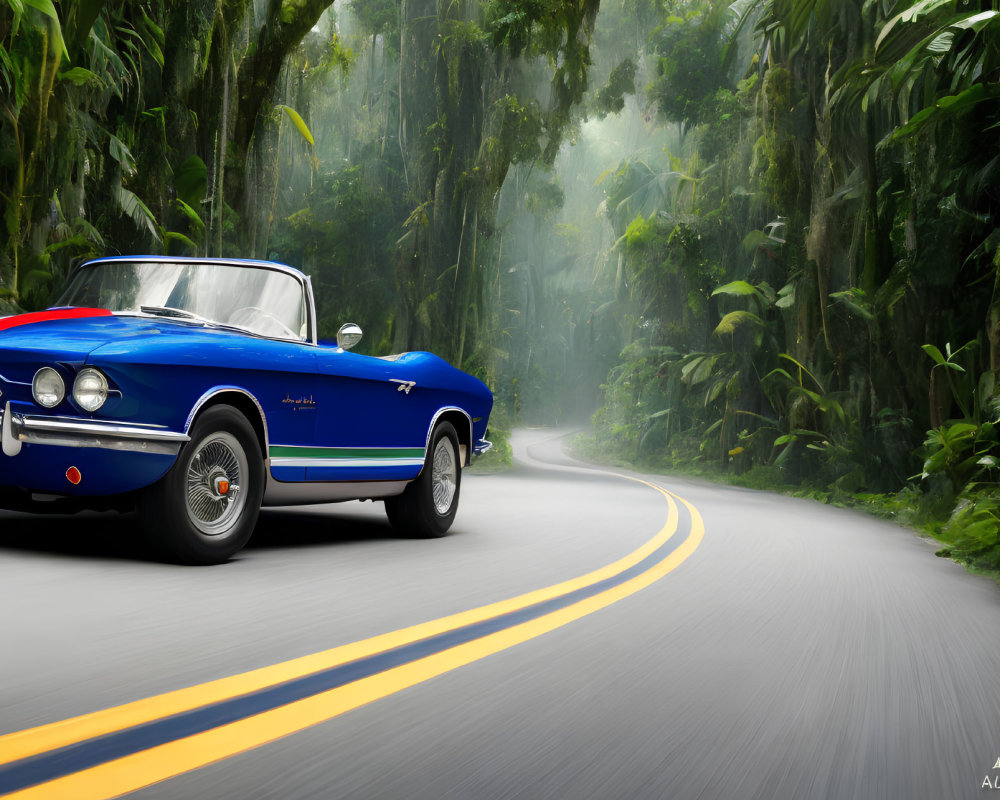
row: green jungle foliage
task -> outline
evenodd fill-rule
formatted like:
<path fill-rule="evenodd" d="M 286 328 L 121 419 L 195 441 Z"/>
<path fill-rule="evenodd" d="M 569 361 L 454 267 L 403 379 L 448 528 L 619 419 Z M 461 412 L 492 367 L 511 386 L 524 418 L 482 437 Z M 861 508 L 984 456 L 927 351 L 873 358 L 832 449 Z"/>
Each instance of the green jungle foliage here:
<path fill-rule="evenodd" d="M 684 132 L 682 143 L 659 168 L 672 173 L 672 189 L 655 208 L 618 214 L 623 197 L 648 178 L 623 160 L 607 192 L 631 300 L 640 320 L 603 388 L 604 404 L 596 416 L 596 444 L 625 458 L 675 468 L 703 464 L 734 474 L 770 474 L 769 482 L 809 487 L 833 498 L 899 492 L 920 509 L 919 520 L 947 544 L 946 553 L 989 569 L 1000 567 L 1000 452 L 995 424 L 1000 416 L 1000 225 L 998 221 L 1000 14 L 997 2 L 833 2 L 829 0 L 690 1 L 659 4 L 658 24 L 638 48 L 637 61 L 649 64 L 643 102 Z"/>
<path fill-rule="evenodd" d="M 323 338 L 349 319 L 365 327 L 364 352 L 431 349 L 487 381 L 498 397 L 497 427 L 594 418 L 593 446 L 608 457 L 664 467 L 720 471 L 755 485 L 787 485 L 834 500 L 901 510 L 943 539 L 946 553 L 988 569 L 1000 566 L 1000 146 L 1000 2 L 996 0 L 734 0 L 340 0 L 0 0 L 0 314 L 43 307 L 75 262 L 94 255 L 139 252 L 275 258 L 313 275 Z"/>
<path fill-rule="evenodd" d="M 562 2 L 349 2 L 336 5 L 330 0 L 144 0 L 133 2 L 98 0 L 0 0 L 0 300 L 3 311 L 43 307 L 77 260 L 104 253 L 201 254 L 275 258 L 303 267 L 315 277 L 321 336 L 330 337 L 347 318 L 365 325 L 368 351 L 430 349 L 495 384 L 497 354 L 504 338 L 498 322 L 502 241 L 496 219 L 501 188 L 512 165 L 551 164 L 573 123 L 573 111 L 584 99 L 597 0 Z"/>

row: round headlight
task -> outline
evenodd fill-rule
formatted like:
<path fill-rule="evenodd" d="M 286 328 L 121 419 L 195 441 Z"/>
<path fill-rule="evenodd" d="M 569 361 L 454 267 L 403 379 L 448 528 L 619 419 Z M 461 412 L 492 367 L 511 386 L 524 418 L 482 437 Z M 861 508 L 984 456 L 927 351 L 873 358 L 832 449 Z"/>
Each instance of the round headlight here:
<path fill-rule="evenodd" d="M 56 370 L 50 367 L 43 367 L 35 373 L 32 383 L 32 392 L 34 400 L 40 405 L 46 408 L 52 408 L 58 405 L 65 397 L 65 385 L 63 379 Z"/>
<path fill-rule="evenodd" d="M 100 408 L 106 400 L 108 395 L 108 386 L 107 381 L 103 374 L 94 368 L 85 368 L 79 372 L 75 380 L 73 390 L 73 398 L 80 407 L 86 411 L 93 412 Z"/>

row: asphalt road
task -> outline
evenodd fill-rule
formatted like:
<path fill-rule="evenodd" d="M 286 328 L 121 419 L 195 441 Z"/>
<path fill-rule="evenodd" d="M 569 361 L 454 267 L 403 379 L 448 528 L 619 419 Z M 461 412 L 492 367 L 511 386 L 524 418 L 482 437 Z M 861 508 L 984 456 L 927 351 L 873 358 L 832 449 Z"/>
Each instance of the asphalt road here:
<path fill-rule="evenodd" d="M 544 633 L 272 742 L 131 793 L 136 798 L 824 798 L 957 798 L 989 796 L 984 781 L 1000 784 L 1000 590 L 934 555 L 934 546 L 905 530 L 846 511 L 767 494 L 644 475 L 692 504 L 704 522 L 704 537 L 688 557 L 646 588 Z M 249 549 L 229 564 L 203 569 L 151 563 L 134 541 L 134 519 L 108 514 L 49 519 L 4 513 L 0 521 L 0 736 L 255 669 L 493 603 L 583 575 L 620 559 L 654 537 L 668 518 L 669 500 L 654 488 L 571 464 L 552 431 L 525 431 L 516 440 L 519 465 L 502 476 L 465 475 L 461 507 L 452 535 L 440 540 L 412 541 L 395 538 L 378 503 L 266 511 Z M 681 506 L 676 543 L 694 529 L 696 517 Z"/>

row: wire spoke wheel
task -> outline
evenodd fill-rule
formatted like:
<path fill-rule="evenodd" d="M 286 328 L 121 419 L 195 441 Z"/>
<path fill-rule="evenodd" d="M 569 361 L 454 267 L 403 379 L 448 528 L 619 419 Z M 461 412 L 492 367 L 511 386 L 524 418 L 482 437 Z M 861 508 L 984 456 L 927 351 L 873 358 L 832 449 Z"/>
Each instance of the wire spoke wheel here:
<path fill-rule="evenodd" d="M 252 534 L 261 504 L 266 477 L 261 445 L 253 426 L 243 413 L 230 405 L 220 403 L 205 410 L 198 416 L 189 430 L 190 441 L 184 445 L 171 469 L 157 482 L 141 493 L 138 504 L 145 534 L 155 552 L 171 561 L 190 564 L 218 564 L 227 560 L 244 547 Z"/>
<path fill-rule="evenodd" d="M 451 509 L 457 488 L 457 465 L 454 450 L 449 438 L 441 438 L 437 443 L 434 451 L 432 465 L 432 496 L 435 509 L 439 515 L 447 515 Z"/>
<path fill-rule="evenodd" d="M 201 442 L 190 460 L 186 476 L 185 498 L 187 515 L 197 531 L 207 536 L 219 536 L 229 533 L 239 519 L 246 501 L 241 488 L 242 482 L 249 471 L 247 456 L 239 441 L 230 433 L 222 431 L 210 435 Z"/>
<path fill-rule="evenodd" d="M 437 424 L 430 435 L 423 468 L 417 477 L 409 483 L 400 495 L 387 497 L 385 501 L 385 509 L 390 522 L 396 530 L 405 535 L 429 538 L 443 537 L 452 525 L 458 509 L 462 474 L 462 464 L 459 459 L 459 440 L 452 422 L 445 420 Z"/>

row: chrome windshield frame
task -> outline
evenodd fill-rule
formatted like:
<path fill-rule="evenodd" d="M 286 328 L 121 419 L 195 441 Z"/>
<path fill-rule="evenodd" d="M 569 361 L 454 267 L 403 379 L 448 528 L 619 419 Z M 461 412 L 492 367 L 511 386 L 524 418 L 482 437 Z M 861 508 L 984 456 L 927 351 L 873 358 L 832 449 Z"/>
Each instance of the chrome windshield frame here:
<path fill-rule="evenodd" d="M 161 263 L 185 265 L 194 265 L 201 264 L 264 269 L 289 275 L 299 283 L 306 316 L 306 329 L 308 334 L 306 339 L 294 339 L 278 336 L 257 334 L 247 330 L 247 334 L 273 340 L 317 346 L 318 342 L 317 322 L 312 284 L 310 277 L 297 269 L 278 262 L 249 259 L 225 258 L 177 257 L 154 255 L 142 255 L 138 256 L 113 256 L 91 259 L 82 263 L 70 272 L 59 300 L 53 307 L 65 307 L 63 301 L 67 290 L 81 271 L 88 268 L 93 268 L 105 263 Z M 139 312 L 112 312 L 131 315 Z"/>

